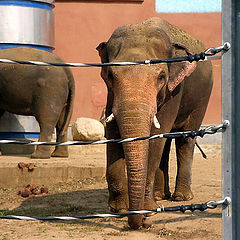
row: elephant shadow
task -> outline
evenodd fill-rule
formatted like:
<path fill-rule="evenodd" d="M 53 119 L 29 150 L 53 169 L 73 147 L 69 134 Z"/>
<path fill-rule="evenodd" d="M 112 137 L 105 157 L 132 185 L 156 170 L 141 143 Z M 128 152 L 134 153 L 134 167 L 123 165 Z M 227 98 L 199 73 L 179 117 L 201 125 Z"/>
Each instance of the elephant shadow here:
<path fill-rule="evenodd" d="M 183 216 L 179 216 L 173 217 L 172 216 L 167 219 L 158 219 L 154 221 L 152 221 L 156 224 L 160 224 L 175 223 L 186 221 L 190 221 L 198 219 L 211 218 L 222 218 L 222 214 L 217 212 L 212 212 L 208 211 L 202 212 L 196 211 L 194 212 L 185 212 Z M 171 213 L 160 213 L 163 214 L 173 214 Z M 178 213 L 175 214 L 179 214 L 179 211 Z"/>
<path fill-rule="evenodd" d="M 109 213 L 109 209 L 107 205 L 108 195 L 108 191 L 105 187 L 101 189 L 79 190 L 75 191 L 59 193 L 39 195 L 35 197 L 29 198 L 22 202 L 20 206 L 12 210 L 0 210 L 4 215 L 14 215 L 34 217 L 61 216 L 82 216 L 106 213 Z M 159 213 L 162 214 L 171 214 L 170 218 L 163 218 L 153 219 L 153 224 L 162 224 L 179 222 L 199 219 L 204 218 L 221 218 L 221 213 L 212 212 L 208 211 L 202 212 L 197 211 L 193 212 L 185 212 L 183 216 L 179 216 L 179 212 L 175 213 Z M 53 220 L 59 222 L 66 224 L 80 224 L 84 226 L 95 226 L 103 228 L 109 228 L 117 230 L 122 231 L 123 229 L 107 219 L 105 220 L 101 219 L 100 221 L 93 219 L 89 220 L 69 220 L 71 221 Z M 127 218 L 120 218 L 113 221 L 125 221 L 127 224 Z M 173 215 L 176 214 L 176 217 Z"/>
<path fill-rule="evenodd" d="M 38 195 L 35 197 L 30 197 L 23 201 L 20 206 L 11 210 L 0 210 L 4 215 L 13 215 L 35 217 L 62 216 L 82 216 L 105 213 L 109 213 L 109 209 L 107 205 L 108 193 L 108 189 L 96 189 L 92 190 L 80 190 L 69 192 L 59 193 L 48 195 L 50 194 Z M 105 221 L 101 219 L 100 221 L 95 221 L 95 219 L 90 219 L 86 220 L 72 220 L 68 221 L 58 220 L 52 220 L 55 222 L 60 222 L 66 224 L 80 224 L 86 226 L 88 225 L 106 228 L 109 228 L 121 231 L 122 229 L 112 224 L 107 220 Z M 51 191 L 51 189 L 48 190 Z"/>

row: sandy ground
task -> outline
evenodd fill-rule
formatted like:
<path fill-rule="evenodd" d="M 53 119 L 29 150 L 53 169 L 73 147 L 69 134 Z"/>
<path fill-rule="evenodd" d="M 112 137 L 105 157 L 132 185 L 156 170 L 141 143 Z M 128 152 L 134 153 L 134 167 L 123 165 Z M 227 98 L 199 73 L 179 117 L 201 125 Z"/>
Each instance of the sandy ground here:
<path fill-rule="evenodd" d="M 152 217 L 153 225 L 150 230 L 144 229 L 136 231 L 130 230 L 127 226 L 127 218 L 120 219 L 108 218 L 104 219 L 54 222 L 7 220 L 0 219 L 0 240 L 21 239 L 42 240 L 59 239 L 57 240 L 74 239 L 117 239 L 121 240 L 130 239 L 144 240 L 153 239 L 181 240 L 184 239 L 209 240 L 222 239 L 221 214 L 221 208 L 207 210 L 203 212 L 198 211 L 181 213 L 180 212 L 162 213 L 157 214 Z M 109 212 L 107 205 L 108 193 L 105 179 L 87 179 L 83 181 L 76 181 L 48 186 L 49 190 L 48 194 L 37 196 L 33 198 L 23 198 L 17 195 L 19 188 L 0 189 L 0 214 L 3 215 L 9 214 L 31 216 L 73 216 Z M 193 168 L 192 188 L 194 195 L 194 199 L 188 202 L 181 202 L 161 201 L 158 205 L 168 206 L 172 206 L 195 203 L 202 203 L 211 200 L 221 200 L 221 145 L 202 145 L 203 150 L 206 152 L 208 158 L 204 160 L 199 153 L 195 153 Z M 173 193 L 176 171 L 176 161 L 173 153 L 171 154 L 170 171 L 171 190 Z"/>

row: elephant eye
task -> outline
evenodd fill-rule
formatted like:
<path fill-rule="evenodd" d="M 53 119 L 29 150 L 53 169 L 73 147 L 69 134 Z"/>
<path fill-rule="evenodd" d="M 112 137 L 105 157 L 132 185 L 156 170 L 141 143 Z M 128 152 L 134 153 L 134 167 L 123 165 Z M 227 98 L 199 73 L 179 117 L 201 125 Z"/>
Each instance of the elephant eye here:
<path fill-rule="evenodd" d="M 162 71 L 159 75 L 157 81 L 158 79 L 158 83 L 159 83 L 165 80 L 166 76 L 166 75 L 165 71 Z"/>

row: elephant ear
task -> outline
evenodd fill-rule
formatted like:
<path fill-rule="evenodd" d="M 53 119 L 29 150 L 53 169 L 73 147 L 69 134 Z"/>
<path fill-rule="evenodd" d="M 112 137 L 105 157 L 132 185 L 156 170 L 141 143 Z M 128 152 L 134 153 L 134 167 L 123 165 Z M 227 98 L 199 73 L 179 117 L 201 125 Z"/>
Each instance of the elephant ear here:
<path fill-rule="evenodd" d="M 101 59 L 101 62 L 104 63 L 108 62 L 109 61 L 108 58 L 107 47 L 107 43 L 105 42 L 103 42 L 99 44 L 96 49 L 98 52 Z M 107 78 L 107 71 L 106 67 L 102 67 L 101 74 L 101 76 L 106 82 Z"/>
<path fill-rule="evenodd" d="M 189 63 L 191 62 L 181 62 L 177 63 L 171 63 L 169 67 L 169 73 L 168 88 L 171 93 L 185 78 L 186 77 L 190 76 L 195 69 L 196 69 L 197 63 L 195 62 Z M 191 55 L 192 53 L 183 45 L 179 43 L 174 43 L 173 46 L 174 50 L 173 51 L 173 57 L 177 57 L 186 55 Z"/>

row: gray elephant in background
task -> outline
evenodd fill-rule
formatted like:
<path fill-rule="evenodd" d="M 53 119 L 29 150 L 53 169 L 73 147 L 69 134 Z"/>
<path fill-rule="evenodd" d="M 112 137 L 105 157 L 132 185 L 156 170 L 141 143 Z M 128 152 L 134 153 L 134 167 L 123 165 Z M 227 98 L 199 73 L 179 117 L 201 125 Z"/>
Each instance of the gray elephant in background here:
<path fill-rule="evenodd" d="M 39 141 L 43 142 L 47 142 L 51 141 L 53 131 L 55 127 L 57 136 L 56 141 L 61 142 L 67 141 L 67 131 L 73 109 L 73 104 L 75 92 L 75 85 L 73 76 L 71 70 L 66 67 L 39 66 L 16 64 L 0 63 L 0 116 L 2 116 L 5 111 L 16 114 L 30 116 L 34 116 L 38 122 L 40 127 L 40 136 Z M 34 61 L 61 63 L 62 61 L 59 57 L 49 52 L 32 48 L 19 47 L 0 50 L 0 58 L 13 60 Z M 50 146 L 37 146 L 31 157 L 34 158 L 50 158 L 50 156 L 57 157 L 68 157 L 68 150 L 67 146 L 57 146 L 52 154 L 51 153 Z"/>
<path fill-rule="evenodd" d="M 106 110 L 107 123 L 106 128 L 106 135 L 107 139 L 139 137 L 178 131 L 198 130 L 202 122 L 208 103 L 213 83 L 211 62 L 206 62 L 191 63 L 187 62 L 149 65 L 112 67 L 103 67 L 101 73 L 108 89 L 108 96 Z M 154 209 L 158 207 L 154 198 L 162 199 L 170 197 L 168 170 L 169 155 L 171 140 L 161 139 L 148 141 L 127 142 L 122 144 L 107 144 L 107 178 L 109 194 L 109 207 L 114 212 L 123 212 L 129 210 Z M 124 25 L 116 29 L 108 41 L 100 44 L 97 48 L 102 62 L 142 61 L 152 59 L 164 59 L 193 54 L 201 52 L 205 49 L 204 45 L 184 31 L 159 18 L 152 18 L 137 24 Z M 196 138 L 181 139 L 175 139 L 177 156 L 177 173 L 175 190 L 172 196 L 173 201 L 188 200 L 194 198 L 191 189 L 191 169 Z M 139 214 L 127 217 L 131 228 L 136 229 L 145 224 L 144 216 Z"/>

